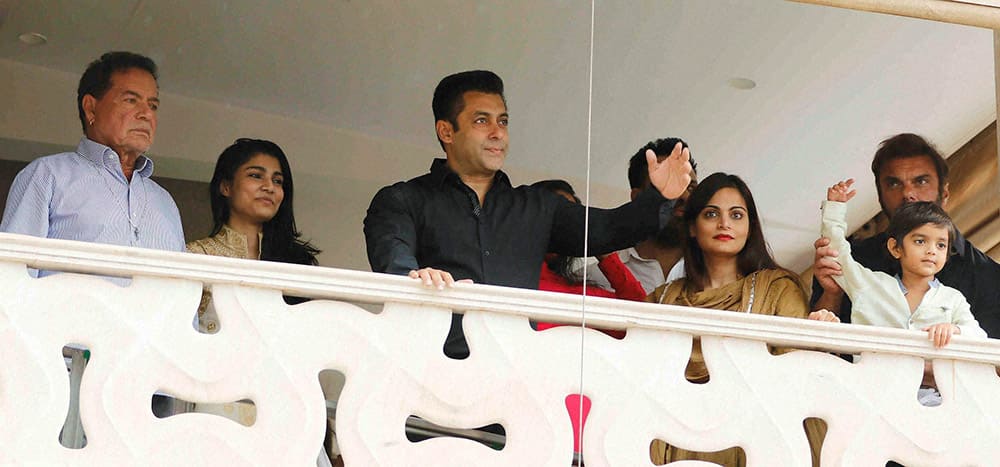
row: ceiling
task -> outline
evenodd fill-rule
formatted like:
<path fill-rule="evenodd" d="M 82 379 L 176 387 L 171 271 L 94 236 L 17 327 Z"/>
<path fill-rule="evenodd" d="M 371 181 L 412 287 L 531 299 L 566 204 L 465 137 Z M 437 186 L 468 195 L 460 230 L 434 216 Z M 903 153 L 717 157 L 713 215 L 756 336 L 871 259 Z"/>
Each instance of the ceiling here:
<path fill-rule="evenodd" d="M 511 123 L 511 148 L 507 163 L 517 183 L 533 182 L 516 174 L 571 179 L 582 192 L 589 168 L 597 207 L 627 201 L 626 162 L 639 146 L 658 137 L 681 136 L 690 144 L 702 176 L 722 170 L 743 176 L 753 189 L 771 246 L 781 262 L 799 271 L 811 263 L 811 244 L 818 232 L 819 204 L 828 185 L 847 176 L 859 179 L 861 190 L 849 218 L 856 227 L 878 210 L 868 165 L 879 141 L 902 130 L 925 135 L 949 154 L 995 119 L 993 36 L 990 30 L 772 0 L 600 0 L 594 5 L 593 84 L 590 89 L 591 3 L 574 0 L 479 2 L 451 0 L 309 0 L 297 1 L 0 0 L 0 58 L 79 75 L 88 62 L 109 49 L 128 49 L 152 56 L 161 68 L 161 90 L 170 93 L 307 121 L 424 149 L 420 154 L 437 151 L 430 108 L 431 91 L 443 75 L 476 67 L 494 70 L 505 79 Z M 296 167 L 331 166 L 364 155 L 329 152 L 296 155 Z M 373 166 L 375 186 L 410 176 Z M 47 45 L 30 47 L 16 40 L 24 32 L 40 32 L 48 37 Z M 184 156 L 204 167 L 222 148 Z M 758 85 L 750 91 L 729 86 L 730 78 L 751 78 Z"/>

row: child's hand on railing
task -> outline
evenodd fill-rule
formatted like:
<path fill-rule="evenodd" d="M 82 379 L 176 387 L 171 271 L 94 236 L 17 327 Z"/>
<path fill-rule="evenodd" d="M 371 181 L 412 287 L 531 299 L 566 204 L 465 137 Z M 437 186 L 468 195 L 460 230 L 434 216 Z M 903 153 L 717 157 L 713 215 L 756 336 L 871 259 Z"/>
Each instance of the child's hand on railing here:
<path fill-rule="evenodd" d="M 928 339 L 931 340 L 936 348 L 941 348 L 950 343 L 951 336 L 954 334 L 961 334 L 961 328 L 951 323 L 939 323 L 923 329 L 923 330 L 928 331 Z"/>
<path fill-rule="evenodd" d="M 847 179 L 849 180 L 839 182 L 828 189 L 827 200 L 830 201 L 847 202 L 855 196 L 857 190 L 852 190 L 851 187 L 854 183 L 854 179 Z"/>

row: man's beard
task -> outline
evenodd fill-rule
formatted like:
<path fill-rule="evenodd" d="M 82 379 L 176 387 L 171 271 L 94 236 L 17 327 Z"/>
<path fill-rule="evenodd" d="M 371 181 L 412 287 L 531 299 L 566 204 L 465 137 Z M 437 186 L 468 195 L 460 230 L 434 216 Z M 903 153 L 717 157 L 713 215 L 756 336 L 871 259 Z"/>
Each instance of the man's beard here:
<path fill-rule="evenodd" d="M 670 219 L 665 226 L 656 233 L 652 238 L 656 245 L 662 248 L 678 248 L 682 247 L 685 237 L 684 233 L 685 229 L 685 224 L 682 217 L 675 216 Z"/>
<path fill-rule="evenodd" d="M 895 211 L 890 211 L 885 204 L 882 198 L 881 193 L 879 193 L 878 198 L 879 203 L 883 213 L 885 214 L 887 219 L 891 220 L 891 219 Z M 944 199 L 942 190 L 939 190 L 936 198 L 933 203 L 943 208 L 943 203 Z M 907 204 L 911 203 L 916 201 L 910 201 L 904 200 L 897 208 L 897 210 Z"/>

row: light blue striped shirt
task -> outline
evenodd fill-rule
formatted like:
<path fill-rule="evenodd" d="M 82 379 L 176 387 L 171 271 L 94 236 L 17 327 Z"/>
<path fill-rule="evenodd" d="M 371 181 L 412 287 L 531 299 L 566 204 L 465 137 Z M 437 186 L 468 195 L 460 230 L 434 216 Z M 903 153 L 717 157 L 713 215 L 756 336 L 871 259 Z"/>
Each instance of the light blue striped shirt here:
<path fill-rule="evenodd" d="M 143 155 L 138 158 L 131 182 L 125 178 L 118 155 L 110 148 L 83 137 L 75 151 L 42 157 L 33 161 L 18 173 L 11 187 L 0 227 L 0 231 L 43 237 L 185 252 L 185 244 L 179 212 L 170 194 L 150 178 L 153 172 L 153 161 Z"/>

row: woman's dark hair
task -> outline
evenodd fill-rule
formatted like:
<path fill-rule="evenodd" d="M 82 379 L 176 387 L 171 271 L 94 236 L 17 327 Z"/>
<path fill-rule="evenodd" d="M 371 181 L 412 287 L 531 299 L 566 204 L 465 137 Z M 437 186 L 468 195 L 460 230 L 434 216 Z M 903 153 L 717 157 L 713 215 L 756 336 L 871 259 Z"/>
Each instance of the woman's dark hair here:
<path fill-rule="evenodd" d="M 270 141 L 245 138 L 239 138 L 219 155 L 209 189 L 214 226 L 210 235 L 216 235 L 229 219 L 230 213 L 229 200 L 221 194 L 221 185 L 223 181 L 233 181 L 238 168 L 258 154 L 264 154 L 278 159 L 283 177 L 283 200 L 274 217 L 263 224 L 263 235 L 260 253 L 260 260 L 311 265 L 319 265 L 316 256 L 321 252 L 308 242 L 300 240 L 301 233 L 296 228 L 293 211 L 294 187 L 292 174 L 287 158 L 279 146 Z"/>
<path fill-rule="evenodd" d="M 582 279 L 581 275 L 573 270 L 572 266 L 574 262 L 574 257 L 562 255 L 554 254 L 546 257 L 545 262 L 550 271 L 566 280 L 568 284 L 577 285 L 582 284 Z"/>
<path fill-rule="evenodd" d="M 684 218 L 686 225 L 693 226 L 696 220 L 715 193 L 724 188 L 732 188 L 737 190 L 746 202 L 749 225 L 748 236 L 744 248 L 737 255 L 737 266 L 740 273 L 745 276 L 762 269 L 783 269 L 775 261 L 764 238 L 758 212 L 750 190 L 743 180 L 738 176 L 718 172 L 710 175 L 698 184 L 686 202 Z M 708 274 L 703 252 L 694 236 L 689 234 L 686 238 L 684 255 L 686 276 L 691 283 L 701 288 L 708 282 Z"/>
<path fill-rule="evenodd" d="M 944 228 L 948 231 L 949 245 L 949 253 L 954 243 L 956 233 L 956 229 L 952 220 L 944 210 L 936 203 L 927 201 L 906 203 L 899 207 L 891 218 L 887 231 L 887 236 L 896 240 L 897 244 L 901 245 L 905 236 L 922 225 L 929 224 Z M 894 262 L 898 268 L 898 260 Z M 897 268 L 894 272 L 900 272 Z"/>

